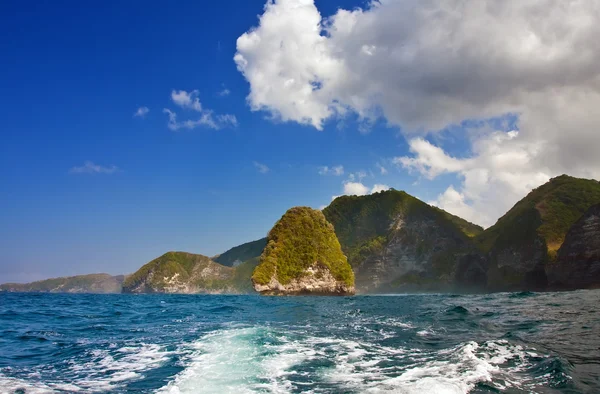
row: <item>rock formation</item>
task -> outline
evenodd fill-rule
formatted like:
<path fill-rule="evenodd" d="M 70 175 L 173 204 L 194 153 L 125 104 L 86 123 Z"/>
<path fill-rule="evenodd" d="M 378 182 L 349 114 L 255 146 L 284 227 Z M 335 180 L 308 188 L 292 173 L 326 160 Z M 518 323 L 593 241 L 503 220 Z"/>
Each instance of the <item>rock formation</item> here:
<path fill-rule="evenodd" d="M 216 263 L 206 256 L 182 252 L 170 252 L 146 264 L 133 274 L 127 278 L 123 285 L 123 292 L 128 293 L 181 293 L 185 294 L 202 293 L 237 293 L 233 282 L 235 270 Z"/>
<path fill-rule="evenodd" d="M 296 207 L 287 211 L 269 233 L 266 247 L 260 258 L 260 263 L 255 270 L 252 278 L 255 290 L 263 294 L 272 295 L 299 295 L 303 294 L 334 295 L 349 295 L 354 294 L 354 274 L 342 251 L 332 225 L 325 218 L 322 212 L 305 207 Z"/>
<path fill-rule="evenodd" d="M 357 290 L 362 293 L 379 292 L 424 291 L 443 291 L 452 290 L 457 280 L 457 274 L 462 283 L 465 277 L 472 277 L 479 281 L 481 277 L 485 277 L 485 267 L 475 264 L 471 267 L 456 268 L 459 261 L 464 262 L 468 254 L 478 255 L 469 235 L 474 235 L 484 230 L 479 227 L 427 204 L 401 191 L 390 190 L 366 196 L 345 196 L 337 198 L 324 211 L 326 218 L 334 225 L 336 233 L 355 273 Z M 464 283 L 466 289 L 482 286 L 478 283 Z M 479 258 L 475 257 L 473 261 L 479 262 Z M 482 272 L 474 273 L 478 269 Z"/>
<path fill-rule="evenodd" d="M 559 250 L 556 261 L 548 265 L 546 269 L 549 285 L 552 289 L 569 289 L 600 288 L 600 203 L 590 208 L 570 229 L 563 244 Z"/>

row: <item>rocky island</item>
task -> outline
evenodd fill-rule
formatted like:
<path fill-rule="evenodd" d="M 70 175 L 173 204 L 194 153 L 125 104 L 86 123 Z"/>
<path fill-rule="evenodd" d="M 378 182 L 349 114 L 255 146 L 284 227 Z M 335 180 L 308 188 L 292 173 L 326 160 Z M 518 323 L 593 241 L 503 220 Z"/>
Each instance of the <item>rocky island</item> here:
<path fill-rule="evenodd" d="M 252 277 L 254 288 L 259 293 L 269 295 L 300 295 L 304 294 L 323 295 L 351 295 L 355 293 L 354 282 L 354 274 L 343 253 L 333 227 L 325 218 L 322 212 L 306 207 L 296 207 L 287 211 L 268 234 L 266 246 L 260 258 L 260 263 L 256 268 Z"/>
<path fill-rule="evenodd" d="M 234 269 L 216 263 L 206 256 L 182 252 L 169 252 L 146 264 L 133 274 L 129 276 L 123 284 L 123 293 L 181 293 L 185 294 L 196 293 L 230 293 L 235 292 L 232 283 L 234 276 Z"/>
<path fill-rule="evenodd" d="M 292 208 L 276 223 L 267 237 L 237 246 L 215 257 L 182 252 L 170 252 L 144 265 L 124 281 L 122 291 L 128 293 L 141 293 L 322 294 L 342 295 L 358 293 L 451 292 L 542 291 L 600 288 L 600 182 L 562 175 L 533 190 L 489 228 L 485 229 L 426 203 L 404 192 L 393 189 L 365 196 L 340 196 L 322 211 L 304 207 Z M 26 284 L 8 284 L 0 286 L 0 291 L 93 292 L 120 292 L 124 277 L 100 274 L 66 278 L 60 278 Z"/>

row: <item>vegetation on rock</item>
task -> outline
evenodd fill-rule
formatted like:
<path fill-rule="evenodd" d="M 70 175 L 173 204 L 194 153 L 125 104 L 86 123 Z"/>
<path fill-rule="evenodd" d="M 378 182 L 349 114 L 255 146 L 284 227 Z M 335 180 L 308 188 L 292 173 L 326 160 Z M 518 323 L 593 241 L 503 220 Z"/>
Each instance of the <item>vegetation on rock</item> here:
<path fill-rule="evenodd" d="M 562 175 L 535 189 L 519 202 L 492 226 L 476 237 L 475 241 L 483 251 L 487 251 L 515 244 L 521 244 L 525 242 L 532 242 L 533 238 L 539 236 L 546 244 L 551 260 L 556 255 L 556 251 L 560 248 L 570 227 L 584 214 L 589 207 L 600 202 L 600 182 L 593 180 L 581 179 Z"/>
<path fill-rule="evenodd" d="M 343 253 L 333 227 L 326 219 L 322 212 L 306 207 L 297 207 L 288 210 L 269 232 L 267 245 L 260 258 L 260 263 L 256 268 L 252 277 L 254 282 L 265 286 L 274 278 L 284 285 L 295 279 L 302 278 L 310 267 L 317 263 L 327 267 L 334 279 L 352 287 L 354 283 L 354 274 Z"/>
<path fill-rule="evenodd" d="M 213 258 L 214 261 L 225 266 L 235 266 L 257 257 L 261 255 L 267 243 L 266 237 L 258 240 L 250 242 L 234 247 L 223 253 Z"/>
<path fill-rule="evenodd" d="M 232 280 L 234 276 L 234 269 L 216 263 L 206 256 L 182 252 L 169 252 L 146 264 L 124 281 L 123 292 L 233 292 L 232 285 Z"/>
<path fill-rule="evenodd" d="M 394 225 L 402 228 L 402 221 L 413 219 L 430 219 L 441 226 L 459 239 L 466 239 L 484 231 L 481 227 L 427 204 L 403 191 L 392 189 L 367 196 L 342 196 L 334 200 L 323 212 L 328 221 L 334 225 L 336 234 L 349 261 L 353 267 L 360 263 L 372 255 L 382 250 L 389 240 Z M 423 252 L 433 247 L 432 240 L 414 238 L 413 242 L 418 243 L 417 250 Z M 402 218 L 400 223 L 397 218 Z"/>

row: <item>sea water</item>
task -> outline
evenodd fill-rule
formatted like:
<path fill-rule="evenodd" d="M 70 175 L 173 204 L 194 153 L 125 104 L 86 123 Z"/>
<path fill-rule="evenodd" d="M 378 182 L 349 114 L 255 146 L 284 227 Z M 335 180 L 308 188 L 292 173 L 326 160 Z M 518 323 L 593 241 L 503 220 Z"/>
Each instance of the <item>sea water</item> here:
<path fill-rule="evenodd" d="M 485 295 L 410 295 L 331 297 L 284 297 L 185 295 L 136 295 L 0 294 L 0 393 L 69 393 L 73 392 L 150 393 L 546 393 L 600 393 L 600 291 L 578 291 L 561 293 L 505 293 Z"/>

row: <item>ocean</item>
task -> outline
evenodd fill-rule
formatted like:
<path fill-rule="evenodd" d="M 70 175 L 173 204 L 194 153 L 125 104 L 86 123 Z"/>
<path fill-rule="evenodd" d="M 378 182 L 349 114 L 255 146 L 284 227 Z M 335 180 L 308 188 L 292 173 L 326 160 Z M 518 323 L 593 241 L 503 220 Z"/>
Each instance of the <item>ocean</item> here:
<path fill-rule="evenodd" d="M 600 393 L 600 291 L 577 291 L 560 293 L 504 293 L 484 295 L 396 295 L 341 297 L 285 297 L 186 295 L 103 295 L 0 293 L 0 393 L 300 393 Z"/>

